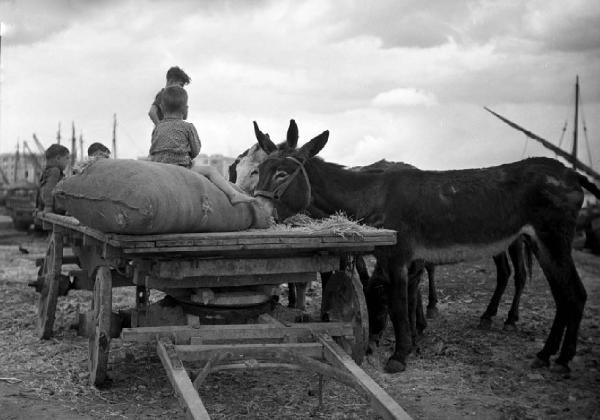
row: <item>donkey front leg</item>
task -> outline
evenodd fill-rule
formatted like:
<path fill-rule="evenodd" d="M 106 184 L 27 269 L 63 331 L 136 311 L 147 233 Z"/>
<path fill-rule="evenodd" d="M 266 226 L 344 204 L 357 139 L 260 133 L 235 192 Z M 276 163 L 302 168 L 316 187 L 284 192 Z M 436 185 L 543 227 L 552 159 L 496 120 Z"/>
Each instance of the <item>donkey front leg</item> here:
<path fill-rule="evenodd" d="M 506 252 L 503 252 L 493 257 L 497 271 L 497 281 L 495 290 L 486 310 L 480 318 L 479 328 L 484 329 L 490 329 L 492 324 L 492 319 L 497 313 L 500 301 L 505 290 L 511 273 L 510 266 Z"/>
<path fill-rule="evenodd" d="M 406 357 L 410 354 L 412 346 L 411 333 L 409 322 L 409 301 L 408 284 L 409 280 L 408 271 L 408 266 L 405 264 L 400 264 L 392 262 L 389 269 L 390 285 L 389 289 L 390 293 L 388 308 L 390 317 L 393 324 L 395 339 L 395 350 L 385 366 L 385 371 L 389 373 L 403 372 L 406 368 Z"/>
<path fill-rule="evenodd" d="M 507 318 L 504 323 L 503 330 L 517 330 L 516 322 L 519 320 L 519 306 L 520 300 L 527 278 L 527 270 L 525 264 L 525 252 L 529 252 L 528 248 L 525 248 L 524 239 L 521 237 L 513 242 L 509 247 L 508 251 L 514 268 L 514 282 L 515 290 L 511 306 Z"/>
<path fill-rule="evenodd" d="M 427 314 L 427 318 L 431 319 L 437 317 L 439 313 L 437 306 L 438 301 L 435 280 L 435 266 L 432 264 L 426 264 L 425 266 L 428 276 L 428 297 Z"/>

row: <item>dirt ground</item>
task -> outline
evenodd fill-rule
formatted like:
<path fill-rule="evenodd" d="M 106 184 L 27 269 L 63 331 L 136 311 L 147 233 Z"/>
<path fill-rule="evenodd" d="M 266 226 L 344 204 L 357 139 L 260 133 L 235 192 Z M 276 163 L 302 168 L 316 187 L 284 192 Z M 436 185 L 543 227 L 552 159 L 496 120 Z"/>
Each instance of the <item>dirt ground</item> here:
<path fill-rule="evenodd" d="M 495 284 L 495 268 L 491 258 L 472 263 L 438 268 L 439 316 L 430 322 L 416 354 L 412 355 L 406 372 L 393 375 L 383 373 L 383 366 L 393 346 L 393 333 L 389 330 L 381 347 L 361 365 L 414 419 L 600 419 L 600 257 L 575 250 L 576 265 L 588 291 L 588 299 L 580 331 L 577 356 L 571 364 L 572 372 L 568 378 L 543 370 L 530 370 L 529 365 L 533 356 L 542 346 L 552 321 L 554 304 L 547 284 L 536 264 L 532 281 L 527 285 L 523 296 L 518 332 L 502 331 L 503 318 L 507 314 L 513 289 L 509 287 L 491 331 L 477 329 L 479 316 L 485 309 Z M 45 252 L 45 240 L 15 233 L 4 224 L 0 232 L 0 419 L 56 418 L 70 419 L 124 418 L 129 419 L 171 419 L 184 417 L 153 347 L 112 341 L 109 363 L 110 386 L 102 390 L 88 385 L 87 340 L 77 336 L 71 326 L 76 320 L 77 312 L 90 306 L 90 292 L 77 291 L 59 299 L 54 339 L 42 342 L 35 335 L 37 293 L 26 284 L 36 277 L 35 259 Z M 319 406 L 317 376 L 294 371 L 248 371 L 211 374 L 200 391 L 208 411 L 213 419 L 300 419 L 311 418 L 334 419 L 358 419 L 377 418 L 376 414 L 355 391 L 332 381 L 325 381 L 323 405 Z M 120 308 L 132 307 L 133 291 L 125 288 L 114 290 L 114 306 Z M 319 308 L 319 286 L 315 282 L 309 296 L 310 309 Z"/>

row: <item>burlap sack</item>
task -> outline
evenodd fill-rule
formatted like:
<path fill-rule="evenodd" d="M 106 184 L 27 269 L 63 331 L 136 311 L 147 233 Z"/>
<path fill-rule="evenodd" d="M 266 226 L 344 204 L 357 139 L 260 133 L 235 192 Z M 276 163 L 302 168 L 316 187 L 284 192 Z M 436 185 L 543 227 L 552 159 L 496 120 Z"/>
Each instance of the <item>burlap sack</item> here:
<path fill-rule="evenodd" d="M 251 204 L 243 203 L 232 206 L 224 193 L 202 175 L 179 166 L 147 161 L 115 159 L 101 159 L 86 167 L 83 172 L 68 178 L 59 183 L 53 192 L 62 201 L 68 213 L 76 218 L 83 224 L 104 232 L 131 234 L 147 234 L 193 232 L 220 232 L 244 230 L 253 226 L 254 212 Z"/>

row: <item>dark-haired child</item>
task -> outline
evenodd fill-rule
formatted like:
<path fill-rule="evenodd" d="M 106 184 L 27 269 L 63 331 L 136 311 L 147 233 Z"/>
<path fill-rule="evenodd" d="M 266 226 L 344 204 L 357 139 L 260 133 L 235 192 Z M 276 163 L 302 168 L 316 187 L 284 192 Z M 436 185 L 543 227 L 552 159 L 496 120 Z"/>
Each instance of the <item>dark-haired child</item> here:
<path fill-rule="evenodd" d="M 88 148 L 87 152 L 88 156 L 89 159 L 110 158 L 111 154 L 110 150 L 105 146 L 101 143 L 97 142 L 91 144 Z"/>
<path fill-rule="evenodd" d="M 166 74 L 166 88 L 173 86 L 178 86 L 182 88 L 191 82 L 191 78 L 180 68 L 175 66 L 169 69 Z M 148 114 L 155 126 L 164 118 L 164 111 L 161 102 L 163 93 L 165 89 L 162 89 L 156 94 L 155 99 L 150 108 Z M 183 119 L 187 119 L 187 108 L 184 114 Z"/>
<path fill-rule="evenodd" d="M 64 171 L 69 163 L 70 153 L 66 147 L 59 144 L 53 144 L 45 150 L 46 165 L 40 177 L 40 186 L 37 205 L 38 209 L 51 212 L 56 210 L 55 205 L 55 201 L 52 192 L 58 182 L 64 178 Z"/>
<path fill-rule="evenodd" d="M 187 93 L 181 86 L 170 86 L 163 90 L 161 106 L 164 111 L 164 119 L 157 124 L 153 131 L 150 152 L 150 160 L 157 162 L 173 164 L 191 169 L 193 159 L 200 153 L 201 143 L 194 125 L 184 120 L 184 116 L 187 112 Z M 254 201 L 253 197 L 247 195 L 237 190 L 212 166 L 194 166 L 194 170 L 205 176 L 227 195 L 232 204 Z"/>

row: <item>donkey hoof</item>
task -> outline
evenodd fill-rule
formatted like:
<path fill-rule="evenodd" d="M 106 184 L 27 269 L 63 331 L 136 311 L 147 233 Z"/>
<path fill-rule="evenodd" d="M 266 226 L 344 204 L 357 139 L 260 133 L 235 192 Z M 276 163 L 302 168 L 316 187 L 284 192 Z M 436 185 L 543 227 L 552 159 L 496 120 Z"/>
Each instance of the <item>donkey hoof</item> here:
<path fill-rule="evenodd" d="M 397 373 L 405 371 L 406 368 L 406 364 L 400 361 L 393 359 L 390 358 L 386 364 L 384 371 L 387 373 Z"/>
<path fill-rule="evenodd" d="M 550 364 L 548 360 L 543 360 L 536 356 L 536 357 L 532 363 L 530 364 L 531 368 L 536 369 L 542 368 L 546 368 L 550 366 Z"/>
<path fill-rule="evenodd" d="M 437 307 L 428 307 L 426 311 L 426 317 L 430 319 L 438 318 L 436 317 L 439 315 L 439 311 Z"/>
<path fill-rule="evenodd" d="M 569 375 L 571 371 L 571 369 L 567 366 L 569 365 L 558 363 L 560 362 L 554 362 L 550 368 L 550 371 L 553 373 L 563 375 Z"/>
<path fill-rule="evenodd" d="M 484 330 L 490 330 L 492 326 L 492 320 L 488 318 L 480 318 L 480 322 L 479 323 L 478 328 Z"/>
<path fill-rule="evenodd" d="M 505 323 L 503 327 L 504 332 L 505 331 L 514 332 L 518 330 L 516 324 L 512 323 Z"/>

